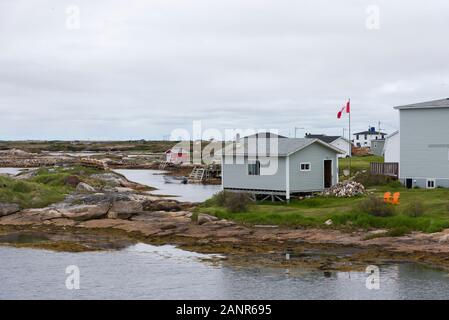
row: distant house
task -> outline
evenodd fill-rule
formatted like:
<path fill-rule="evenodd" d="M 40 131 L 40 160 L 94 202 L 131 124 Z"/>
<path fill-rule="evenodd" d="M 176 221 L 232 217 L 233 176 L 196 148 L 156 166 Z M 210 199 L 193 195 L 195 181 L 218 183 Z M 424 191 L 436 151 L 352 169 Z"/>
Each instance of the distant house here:
<path fill-rule="evenodd" d="M 324 142 L 329 144 L 343 151 L 343 153 L 338 155 L 340 157 L 349 157 L 351 154 L 352 143 L 347 139 L 341 136 L 330 136 L 322 134 L 312 134 L 308 133 L 310 134 L 306 134 L 305 138 L 314 139 L 319 139 Z"/>
<path fill-rule="evenodd" d="M 417 187 L 432 189 L 438 187 L 449 187 L 449 98 L 445 99 L 400 106 L 394 108 L 399 110 L 400 122 L 400 145 L 399 178 L 408 188 Z"/>
<path fill-rule="evenodd" d="M 260 195 L 289 199 L 292 194 L 307 192 L 320 191 L 338 183 L 338 157 L 343 151 L 319 139 L 299 138 L 289 138 L 269 133 L 261 133 L 242 138 L 224 148 L 221 153 L 222 159 L 222 186 L 224 190 L 250 193 L 256 196 Z"/>
<path fill-rule="evenodd" d="M 389 135 L 385 138 L 384 150 L 383 151 L 384 157 L 384 161 L 388 163 L 399 163 L 400 161 L 400 137 L 399 130 Z"/>
<path fill-rule="evenodd" d="M 174 164 L 178 164 L 189 163 L 190 159 L 190 155 L 189 151 L 185 148 L 179 147 L 173 147 L 165 152 L 166 158 L 166 162 Z"/>
<path fill-rule="evenodd" d="M 352 134 L 355 136 L 354 139 L 354 145 L 357 147 L 367 147 L 371 148 L 371 141 L 375 140 L 384 139 L 387 134 L 375 130 L 375 128 L 371 128 L 370 130 L 366 131 L 359 132 Z"/>
<path fill-rule="evenodd" d="M 380 139 L 376 140 L 372 140 L 371 143 L 370 149 L 371 149 L 372 154 L 379 156 L 384 156 L 384 151 L 385 139 Z"/>

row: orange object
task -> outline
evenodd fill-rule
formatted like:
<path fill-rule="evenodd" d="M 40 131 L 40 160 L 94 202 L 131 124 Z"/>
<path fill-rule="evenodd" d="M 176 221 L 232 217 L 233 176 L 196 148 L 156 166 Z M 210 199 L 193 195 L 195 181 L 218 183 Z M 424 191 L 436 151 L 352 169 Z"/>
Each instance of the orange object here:
<path fill-rule="evenodd" d="M 391 192 L 386 192 L 384 195 L 384 202 L 386 203 L 390 203 L 392 202 L 392 198 L 390 197 L 392 197 Z"/>
<path fill-rule="evenodd" d="M 397 192 L 393 194 L 392 204 L 399 205 L 400 201 L 400 192 Z"/>

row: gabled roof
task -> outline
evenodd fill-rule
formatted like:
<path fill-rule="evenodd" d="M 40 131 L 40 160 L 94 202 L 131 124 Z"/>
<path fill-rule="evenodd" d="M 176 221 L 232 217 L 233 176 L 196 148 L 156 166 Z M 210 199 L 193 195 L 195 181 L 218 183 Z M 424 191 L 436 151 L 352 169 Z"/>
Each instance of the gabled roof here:
<path fill-rule="evenodd" d="M 363 131 L 361 132 L 353 133 L 353 135 L 365 135 L 363 134 L 370 135 L 387 135 L 386 133 L 375 131 Z"/>
<path fill-rule="evenodd" d="M 270 139 L 259 139 L 259 143 L 251 139 L 248 145 L 248 139 L 243 138 L 221 150 L 220 154 L 228 155 L 263 156 L 287 156 L 305 148 L 314 143 L 318 143 L 332 150 L 337 153 L 344 153 L 343 151 L 333 146 L 318 139 L 298 138 L 287 138 L 275 139 L 277 140 L 270 143 Z M 257 144 L 260 146 L 266 145 L 266 152 L 257 149 Z M 273 150 L 269 149 L 274 146 Z"/>
<path fill-rule="evenodd" d="M 399 106 L 394 107 L 394 108 L 399 110 L 412 109 L 422 109 L 443 108 L 449 108 L 449 98 L 445 98 L 445 99 L 436 100 L 418 103 L 405 105 Z"/>
<path fill-rule="evenodd" d="M 386 139 L 390 138 L 394 136 L 399 133 L 399 130 L 396 130 L 396 131 L 387 136 Z"/>
<path fill-rule="evenodd" d="M 258 133 L 243 137 L 243 139 L 246 138 L 262 138 L 262 139 L 266 138 L 270 139 L 271 138 L 287 138 L 287 137 L 270 132 L 260 132 Z"/>
<path fill-rule="evenodd" d="M 331 143 L 341 137 L 339 136 L 329 136 L 322 134 L 306 134 L 306 138 L 317 139 L 319 139 L 327 143 Z"/>
<path fill-rule="evenodd" d="M 329 144 L 341 138 L 342 139 L 349 143 L 351 143 L 349 140 L 341 136 L 330 136 L 323 134 L 306 134 L 306 138 L 310 138 L 319 139 L 324 142 L 329 143 Z"/>

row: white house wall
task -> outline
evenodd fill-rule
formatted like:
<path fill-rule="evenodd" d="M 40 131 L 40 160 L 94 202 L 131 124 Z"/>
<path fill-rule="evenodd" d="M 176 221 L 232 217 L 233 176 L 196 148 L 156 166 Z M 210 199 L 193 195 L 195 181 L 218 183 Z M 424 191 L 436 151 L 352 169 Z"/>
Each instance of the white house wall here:
<path fill-rule="evenodd" d="M 398 133 L 394 135 L 386 138 L 384 149 L 384 161 L 387 162 L 394 162 L 399 163 L 400 161 L 400 133 Z"/>

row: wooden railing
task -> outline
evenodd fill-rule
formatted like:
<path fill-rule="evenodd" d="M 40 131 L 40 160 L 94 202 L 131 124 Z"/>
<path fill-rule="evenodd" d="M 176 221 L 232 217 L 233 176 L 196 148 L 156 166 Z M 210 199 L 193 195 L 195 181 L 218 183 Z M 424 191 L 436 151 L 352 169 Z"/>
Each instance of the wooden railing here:
<path fill-rule="evenodd" d="M 399 163 L 377 163 L 374 162 L 370 163 L 370 173 L 372 174 L 379 175 L 390 176 L 398 178 L 399 170 Z"/>

